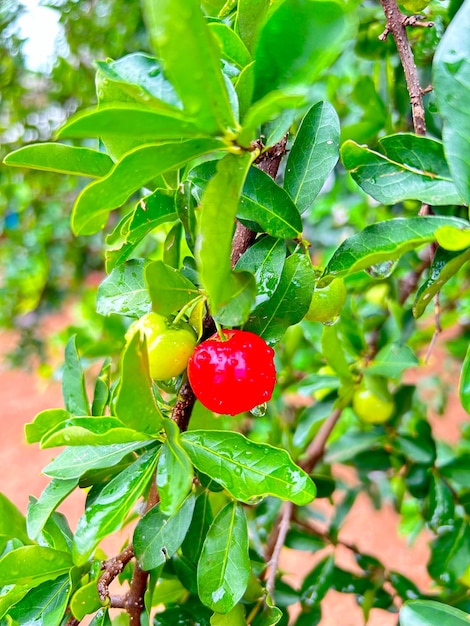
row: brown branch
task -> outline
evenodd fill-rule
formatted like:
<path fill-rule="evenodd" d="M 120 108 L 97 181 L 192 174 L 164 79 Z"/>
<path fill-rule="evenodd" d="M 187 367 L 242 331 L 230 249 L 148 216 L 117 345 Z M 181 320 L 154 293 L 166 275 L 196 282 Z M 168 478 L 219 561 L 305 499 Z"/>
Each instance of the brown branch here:
<path fill-rule="evenodd" d="M 280 555 L 289 529 L 294 510 L 293 502 L 287 501 L 283 503 L 277 525 L 276 524 L 277 530 L 276 539 L 268 565 L 268 574 L 266 584 L 266 590 L 272 600 L 274 600 L 275 588 L 275 582 Z"/>
<path fill-rule="evenodd" d="M 144 609 L 144 596 L 147 584 L 149 573 L 141 569 L 138 563 L 136 563 L 130 585 L 129 591 L 125 599 L 125 606 L 126 610 L 129 615 L 129 620 L 130 626 L 140 626 L 141 622 L 141 614 Z"/>
<path fill-rule="evenodd" d="M 418 135 L 426 135 L 425 113 L 422 96 L 423 92 L 420 85 L 418 74 L 412 50 L 407 35 L 406 26 L 433 26 L 432 22 L 423 22 L 419 20 L 414 20 L 415 16 L 409 17 L 402 14 L 399 9 L 395 0 L 380 0 L 383 8 L 386 19 L 386 27 L 383 33 L 379 37 L 383 42 L 390 32 L 394 39 L 400 58 L 403 68 L 408 91 L 410 98 L 414 131 Z"/>
<path fill-rule="evenodd" d="M 337 408 L 325 421 L 320 428 L 317 434 L 306 451 L 306 458 L 300 465 L 307 473 L 311 473 L 315 466 L 322 458 L 324 454 L 327 441 L 333 429 L 341 416 L 342 410 Z"/>
<path fill-rule="evenodd" d="M 109 586 L 114 579 L 119 575 L 127 564 L 134 556 L 133 546 L 129 545 L 118 555 L 103 562 L 101 568 L 104 572 L 98 580 L 97 585 L 99 597 L 102 602 L 106 601 L 109 597 Z"/>
<path fill-rule="evenodd" d="M 196 399 L 195 395 L 189 382 L 190 381 L 186 379 L 182 384 L 178 393 L 178 398 L 172 412 L 171 419 L 175 421 L 181 431 L 183 432 L 187 430 L 192 412 Z"/>

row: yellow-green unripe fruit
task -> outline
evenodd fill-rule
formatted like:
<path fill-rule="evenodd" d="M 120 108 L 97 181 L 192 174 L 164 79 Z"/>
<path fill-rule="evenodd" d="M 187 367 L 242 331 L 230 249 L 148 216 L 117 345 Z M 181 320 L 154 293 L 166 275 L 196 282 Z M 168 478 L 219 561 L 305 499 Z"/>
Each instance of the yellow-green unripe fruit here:
<path fill-rule="evenodd" d="M 314 321 L 326 324 L 334 322 L 338 316 L 346 300 L 347 292 L 343 279 L 339 278 L 334 280 L 324 288 L 316 288 L 313 293 L 309 309 L 304 318 L 308 321 Z"/>
<path fill-rule="evenodd" d="M 352 406 L 354 411 L 361 421 L 372 424 L 381 424 L 387 422 L 393 415 L 395 410 L 395 406 L 391 397 L 380 396 L 365 387 L 361 387 L 354 393 Z"/>
<path fill-rule="evenodd" d="M 166 318 L 151 311 L 133 324 L 129 330 L 131 335 L 139 329 L 146 337 L 150 376 L 157 380 L 165 380 L 180 375 L 185 369 L 189 359 L 193 352 L 197 342 L 195 332 L 187 322 L 180 322 L 173 326 Z"/>

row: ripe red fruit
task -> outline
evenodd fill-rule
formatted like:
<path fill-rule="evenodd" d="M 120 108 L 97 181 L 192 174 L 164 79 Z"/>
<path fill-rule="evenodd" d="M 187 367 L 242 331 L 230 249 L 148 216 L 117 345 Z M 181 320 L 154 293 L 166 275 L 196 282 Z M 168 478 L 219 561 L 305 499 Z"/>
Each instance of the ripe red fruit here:
<path fill-rule="evenodd" d="M 249 410 L 267 401 L 271 398 L 276 380 L 276 375 L 273 358 L 274 352 L 261 337 L 251 332 L 238 330 L 224 330 L 224 341 L 217 333 L 197 346 L 188 362 L 188 375 L 190 383 L 198 400 L 208 409 L 218 413 L 234 415 Z"/>

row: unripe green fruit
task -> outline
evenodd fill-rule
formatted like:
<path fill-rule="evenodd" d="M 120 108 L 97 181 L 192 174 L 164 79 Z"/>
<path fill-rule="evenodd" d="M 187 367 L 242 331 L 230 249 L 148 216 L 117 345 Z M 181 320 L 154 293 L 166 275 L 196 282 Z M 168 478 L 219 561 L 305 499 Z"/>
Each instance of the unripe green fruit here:
<path fill-rule="evenodd" d="M 157 380 L 165 380 L 179 375 L 184 371 L 196 345 L 196 336 L 191 326 L 185 322 L 180 322 L 175 325 L 171 325 L 166 318 L 156 313 L 152 312 L 145 315 L 131 326 L 128 333 L 132 334 L 138 330 L 144 333 L 146 338 L 150 376 Z"/>
<path fill-rule="evenodd" d="M 338 316 L 346 300 L 347 292 L 343 279 L 337 278 L 324 288 L 316 288 L 313 293 L 309 309 L 304 318 L 308 321 L 314 321 L 328 324 L 334 322 Z"/>
<path fill-rule="evenodd" d="M 430 4 L 430 0 L 402 0 L 398 3 L 403 7 L 409 12 L 418 13 L 424 9 Z"/>
<path fill-rule="evenodd" d="M 365 387 L 361 387 L 354 393 L 352 406 L 356 414 L 362 422 L 373 424 L 381 424 L 386 422 L 392 417 L 395 410 L 395 406 L 392 398 L 381 397 Z"/>

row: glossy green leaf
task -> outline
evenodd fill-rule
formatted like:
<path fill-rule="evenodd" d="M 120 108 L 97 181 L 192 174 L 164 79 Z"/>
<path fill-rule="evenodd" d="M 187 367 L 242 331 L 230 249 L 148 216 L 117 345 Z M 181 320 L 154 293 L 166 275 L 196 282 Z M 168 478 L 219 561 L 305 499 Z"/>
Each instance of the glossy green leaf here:
<path fill-rule="evenodd" d="M 87 508 L 78 522 L 73 545 L 74 560 L 79 565 L 84 564 L 88 559 L 100 541 L 106 536 L 120 529 L 133 507 L 146 488 L 154 473 L 157 461 L 155 450 L 149 450 L 136 461 L 121 472 L 106 484 L 91 504 Z"/>
<path fill-rule="evenodd" d="M 459 384 L 459 397 L 463 408 L 470 414 L 470 346 L 467 350 L 462 367 L 460 375 Z"/>
<path fill-rule="evenodd" d="M 111 361 L 108 357 L 104 362 L 100 371 L 96 377 L 91 410 L 92 416 L 100 416 L 104 415 L 110 398 L 111 374 Z"/>
<path fill-rule="evenodd" d="M 59 626 L 62 622 L 72 588 L 70 576 L 66 574 L 52 581 L 48 580 L 30 591 L 10 612 L 11 617 L 19 623 L 23 625 L 46 626 Z"/>
<path fill-rule="evenodd" d="M 90 177 L 101 177 L 106 176 L 114 165 L 113 161 L 107 154 L 83 147 L 78 147 L 55 143 L 40 143 L 23 147 L 5 156 L 4 163 L 10 166 L 27 167 L 33 169 Z"/>
<path fill-rule="evenodd" d="M 139 140 L 141 144 L 154 143 L 158 141 L 195 138 L 204 136 L 206 134 L 182 113 L 176 111 L 162 113 L 146 108 L 115 103 L 111 105 L 103 106 L 80 112 L 69 119 L 65 125 L 59 131 L 58 136 L 62 138 L 75 137 L 81 138 L 94 137 L 106 138 L 116 136 L 130 136 Z"/>
<path fill-rule="evenodd" d="M 162 422 L 162 415 L 156 403 L 149 371 L 147 350 L 145 341 L 141 338 L 140 333 L 135 333 L 131 338 L 123 353 L 121 369 L 121 375 L 115 403 L 115 411 L 118 418 L 128 427 L 139 432 L 158 433 Z"/>
<path fill-rule="evenodd" d="M 24 543 L 29 543 L 29 538 L 26 527 L 26 522 L 25 518 L 18 508 L 2 493 L 0 493 L 0 535 L 1 535 L 10 539 L 16 538 L 20 540 Z"/>
<path fill-rule="evenodd" d="M 93 618 L 89 626 L 112 626 L 111 620 L 108 613 L 108 609 L 100 609 Z"/>
<path fill-rule="evenodd" d="M 228 613 L 242 597 L 247 587 L 251 569 L 248 553 L 248 533 L 246 517 L 242 507 L 239 503 L 229 502 L 218 514 L 211 525 L 207 534 L 198 564 L 197 573 L 198 592 L 202 602 L 213 610 L 219 613 Z"/>
<path fill-rule="evenodd" d="M 284 241 L 270 236 L 266 236 L 259 239 L 241 256 L 236 265 L 236 269 L 248 271 L 254 274 L 257 285 L 256 306 L 272 297 L 278 286 L 281 278 L 282 272 L 286 258 L 287 249 Z"/>
<path fill-rule="evenodd" d="M 98 288 L 97 295 L 96 310 L 101 315 L 108 316 L 112 314 L 123 315 L 131 317 L 140 317 L 151 310 L 151 300 L 145 284 L 144 274 L 145 262 L 140 259 L 133 259 L 113 269 L 107 278 L 102 281 Z"/>
<path fill-rule="evenodd" d="M 60 424 L 72 417 L 68 411 L 58 408 L 60 409 L 47 409 L 39 413 L 35 416 L 34 421 L 25 425 L 25 430 L 26 440 L 29 444 L 40 442 L 43 437 L 50 431 L 56 428 L 58 424 Z"/>
<path fill-rule="evenodd" d="M 428 524 L 432 531 L 438 534 L 447 528 L 453 526 L 455 514 L 454 498 L 451 490 L 444 480 L 437 475 L 433 475 L 430 483 L 429 496 L 429 511 L 427 516 Z"/>
<path fill-rule="evenodd" d="M 0 592 L 0 620 L 8 613 L 10 608 L 16 604 L 27 594 L 31 587 L 29 584 L 27 585 L 10 585 L 6 588 L 2 588 Z"/>
<path fill-rule="evenodd" d="M 165 68 L 165 73 L 172 83 L 181 100 L 188 115 L 197 117 L 199 125 L 211 134 L 228 129 L 234 129 L 236 124 L 230 104 L 228 93 L 221 69 L 219 50 L 201 11 L 199 2 L 195 0 L 186 0 L 183 6 L 178 0 L 143 0 L 143 11 L 148 30 L 150 40 Z"/>
<path fill-rule="evenodd" d="M 208 490 L 204 490 L 196 499 L 192 521 L 181 547 L 184 556 L 193 563 L 197 563 L 204 543 L 207 532 L 213 519 Z"/>
<path fill-rule="evenodd" d="M 302 230 L 302 221 L 298 210 L 287 193 L 267 174 L 253 166 L 249 171 L 243 188 L 243 192 L 237 214 L 237 218 L 253 221 L 260 225 L 263 231 L 275 237 L 287 239 L 300 237 Z"/>
<path fill-rule="evenodd" d="M 108 175 L 86 187 L 79 195 L 73 209 L 72 216 L 72 227 L 75 234 L 80 235 L 91 235 L 102 229 L 107 221 L 110 211 L 122 205 L 133 193 L 137 191 L 150 180 L 163 173 L 180 167 L 190 160 L 202 155 L 221 148 L 223 144 L 215 139 L 194 139 L 189 141 L 156 145 L 148 145 L 134 149 L 123 156 L 121 160 L 115 165 Z"/>
<path fill-rule="evenodd" d="M 314 277 L 314 272 L 308 255 L 302 254 L 292 254 L 286 261 L 277 287 L 270 300 L 262 303 L 255 308 L 243 329 L 254 332 L 259 335 L 269 344 L 275 344 L 281 339 L 288 327 L 299 322 L 308 311 L 313 291 Z"/>
<path fill-rule="evenodd" d="M 181 272 L 166 264 L 162 261 L 157 261 L 147 264 L 145 271 L 145 279 L 152 302 L 152 310 L 161 315 L 166 316 L 178 311 L 192 300 L 199 295 L 199 291 L 192 282 L 185 277 Z"/>
<path fill-rule="evenodd" d="M 47 520 L 37 540 L 40 545 L 44 544 L 56 550 L 67 552 L 71 552 L 72 548 L 72 544 L 73 534 L 70 528 L 67 520 L 63 514 L 54 510 Z M 30 502 L 33 503 L 36 499 L 32 496 L 30 496 Z"/>
<path fill-rule="evenodd" d="M 169 419 L 165 419 L 163 424 L 167 435 L 166 439 L 160 450 L 159 459 L 157 469 L 157 486 L 160 499 L 159 509 L 164 515 L 171 516 L 177 511 L 188 494 L 192 486 L 194 474 L 192 464 L 180 441 L 180 433 L 178 427 L 175 422 Z"/>
<path fill-rule="evenodd" d="M 469 620 L 469 615 L 462 611 L 451 606 L 439 602 L 428 600 L 415 600 L 406 603 L 400 611 L 400 626 L 436 626 L 437 623 L 440 626 L 468 626 Z"/>
<path fill-rule="evenodd" d="M 428 570 L 433 579 L 444 585 L 454 583 L 466 570 L 470 561 L 470 529 L 467 520 L 463 519 L 455 520 L 455 525 L 439 535 L 431 544 L 431 557 L 428 563 Z"/>
<path fill-rule="evenodd" d="M 229 154 L 217 163 L 217 172 L 209 182 L 203 194 L 199 220 L 199 227 L 197 249 L 197 256 L 200 269 L 200 279 L 209 297 L 212 315 L 222 323 L 229 325 L 240 325 L 246 320 L 255 297 L 256 287 L 253 276 L 245 272 L 232 272 L 230 260 L 234 222 L 243 185 L 253 157 L 249 152 L 241 156 Z"/>
<path fill-rule="evenodd" d="M 106 270 L 110 271 L 127 260 L 141 241 L 156 228 L 162 224 L 175 221 L 177 216 L 173 194 L 172 196 L 160 189 L 139 201 L 134 209 L 124 220 L 119 223 L 114 232 L 107 237 L 107 242 L 110 247 L 106 252 Z"/>
<path fill-rule="evenodd" d="M 150 435 L 126 427 L 118 418 L 106 416 L 100 417 L 79 417 L 71 418 L 60 424 L 54 429 L 48 432 L 41 441 L 41 448 L 49 448 L 61 446 L 86 446 L 90 445 L 99 446 L 131 442 L 132 441 L 147 441 Z"/>
<path fill-rule="evenodd" d="M 242 40 L 236 32 L 226 24 L 221 22 L 211 22 L 209 25 L 209 30 L 216 38 L 221 48 L 222 57 L 226 60 L 240 69 L 251 63 L 252 60 L 249 52 Z"/>
<path fill-rule="evenodd" d="M 332 105 L 327 102 L 319 102 L 310 109 L 303 119 L 292 146 L 287 160 L 284 187 L 289 194 L 300 211 L 303 212 L 311 208 L 315 199 L 335 166 L 339 158 L 340 129 L 338 116 Z"/>
<path fill-rule="evenodd" d="M 466 104 L 470 97 L 470 7 L 467 1 L 462 6 L 446 30 L 434 55 L 433 68 L 433 85 L 438 107 L 444 121 L 443 138 L 446 155 L 453 178 L 455 184 L 466 204 L 470 204 L 470 121 Z"/>
<path fill-rule="evenodd" d="M 28 505 L 27 516 L 27 530 L 28 534 L 31 539 L 36 539 L 46 523 L 50 516 L 60 504 L 78 485 L 78 477 L 66 480 L 54 479 L 45 487 L 38 500 L 32 502 Z"/>
<path fill-rule="evenodd" d="M 467 228 L 467 221 L 452 217 L 430 216 L 408 218 L 396 218 L 373 224 L 348 238 L 339 246 L 329 261 L 318 286 L 324 286 L 335 278 L 348 275 L 369 268 L 377 277 L 389 274 L 393 266 L 393 262 L 407 252 L 436 239 L 436 230 L 445 225 L 452 225 L 456 227 Z"/>
<path fill-rule="evenodd" d="M 195 430 L 181 434 L 181 442 L 196 468 L 218 482 L 234 497 L 244 502 L 270 495 L 302 505 L 308 503 L 314 499 L 316 492 L 315 486 L 307 474 L 294 463 L 286 451 L 269 445 L 252 442 L 239 433 L 222 431 L 205 431 Z"/>
<path fill-rule="evenodd" d="M 413 306 L 413 314 L 415 318 L 419 318 L 424 312 L 427 306 L 440 291 L 447 281 L 451 279 L 470 258 L 470 249 L 463 252 L 446 250 L 441 247 L 438 247 L 434 256 L 432 264 L 430 268 L 428 277 L 422 284 L 417 292 Z M 437 237 L 439 240 L 439 230 L 443 230 L 438 228 Z"/>
<path fill-rule="evenodd" d="M 195 497 L 191 494 L 173 515 L 167 516 L 161 512 L 159 506 L 154 507 L 139 521 L 134 532 L 133 546 L 141 568 L 145 570 L 150 570 L 162 565 L 175 554 L 183 541 L 190 525 L 194 509 Z"/>
<path fill-rule="evenodd" d="M 382 152 L 377 152 L 348 139 L 341 147 L 341 156 L 343 163 L 359 186 L 376 200 L 384 204 L 396 204 L 405 200 L 414 199 L 434 205 L 462 204 L 462 199 L 454 184 L 444 155 L 443 146 L 439 141 L 425 137 L 404 133 L 385 137 L 378 142 Z"/>
<path fill-rule="evenodd" d="M 220 613 L 216 612 L 212 615 L 211 620 L 211 626 L 246 626 L 246 613 L 244 605 L 241 603 L 237 603 L 231 610 L 226 613 Z"/>
<path fill-rule="evenodd" d="M 73 566 L 72 558 L 70 554 L 46 547 L 35 545 L 19 547 L 7 553 L 0 560 L 0 587 L 13 584 L 22 585 L 30 585 L 30 587 L 35 587 L 46 581 L 54 580 L 59 576 L 68 572 Z"/>
<path fill-rule="evenodd" d="M 255 618 L 253 622 L 253 626 L 275 626 L 282 618 L 284 614 L 282 612 L 279 608 L 273 605 L 272 600 L 268 597 L 265 602 L 262 612 L 258 614 Z"/>
<path fill-rule="evenodd" d="M 321 343 L 323 355 L 327 362 L 327 364 L 337 375 L 343 383 L 350 383 L 353 377 L 350 368 L 346 355 L 344 346 L 341 341 L 335 326 L 324 325 L 322 330 Z"/>
<path fill-rule="evenodd" d="M 249 50 L 253 50 L 256 43 L 257 37 L 262 24 L 266 16 L 270 4 L 269 0 L 238 0 L 238 6 L 236 27 L 241 38 Z"/>
<path fill-rule="evenodd" d="M 62 390 L 65 407 L 71 414 L 83 416 L 90 414 L 90 408 L 86 390 L 84 374 L 80 359 L 76 345 L 76 335 L 73 335 L 67 343 L 65 350 L 65 361 L 62 376 Z"/>
<path fill-rule="evenodd" d="M 470 245 L 470 232 L 461 228 L 449 226 L 442 226 L 436 233 L 436 238 L 439 244 L 445 249 L 451 251 L 460 251 L 469 247 Z"/>
<path fill-rule="evenodd" d="M 94 613 L 102 607 L 102 603 L 99 596 L 97 586 L 97 580 L 93 580 L 77 590 L 73 595 L 70 602 L 70 610 L 72 614 L 77 620 L 81 621 L 86 615 Z"/>
<path fill-rule="evenodd" d="M 342 45 L 354 32 L 354 28 L 342 5 L 338 2 L 323 0 L 312 2 L 308 0 L 286 0 L 275 6 L 262 28 L 255 50 L 255 99 L 258 100 L 271 91 L 284 88 L 307 90 L 323 71 L 331 65 L 342 49 Z"/>
<path fill-rule="evenodd" d="M 368 365 L 367 370 L 367 374 L 375 375 L 398 380 L 403 372 L 409 368 L 415 367 L 420 363 L 412 350 L 409 346 L 395 343 L 390 343 L 382 348 Z"/>
<path fill-rule="evenodd" d="M 112 467 L 117 464 L 125 457 L 142 446 L 142 442 L 131 442 L 126 444 L 117 444 L 106 446 L 80 446 L 67 448 L 52 461 L 43 469 L 43 473 L 51 477 L 63 480 L 78 478 L 90 470 Z"/>

